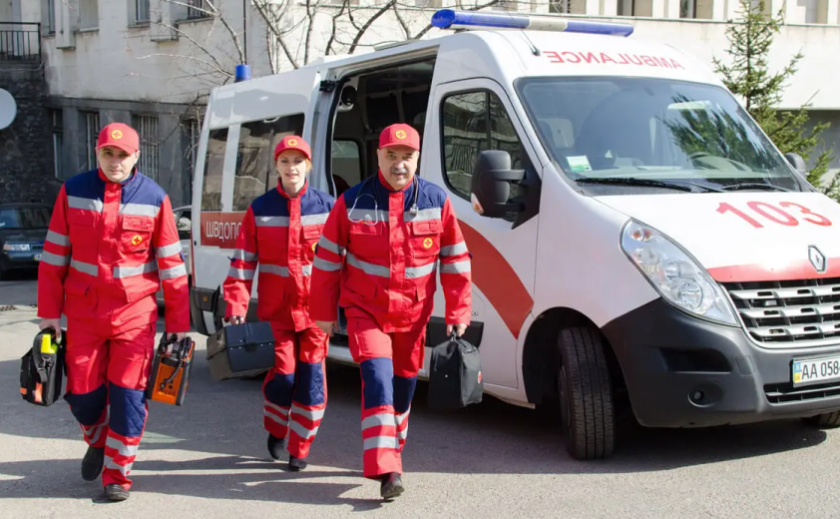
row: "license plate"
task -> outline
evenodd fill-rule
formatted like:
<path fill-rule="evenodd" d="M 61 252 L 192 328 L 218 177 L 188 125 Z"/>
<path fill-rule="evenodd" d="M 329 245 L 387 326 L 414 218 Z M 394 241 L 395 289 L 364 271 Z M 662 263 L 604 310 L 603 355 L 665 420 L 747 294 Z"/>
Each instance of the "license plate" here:
<path fill-rule="evenodd" d="M 34 260 L 36 261 L 40 261 L 42 258 L 42 254 L 40 253 L 34 255 Z"/>
<path fill-rule="evenodd" d="M 792 367 L 792 378 L 794 387 L 835 381 L 840 380 L 840 354 L 835 356 L 809 359 L 794 359 Z"/>

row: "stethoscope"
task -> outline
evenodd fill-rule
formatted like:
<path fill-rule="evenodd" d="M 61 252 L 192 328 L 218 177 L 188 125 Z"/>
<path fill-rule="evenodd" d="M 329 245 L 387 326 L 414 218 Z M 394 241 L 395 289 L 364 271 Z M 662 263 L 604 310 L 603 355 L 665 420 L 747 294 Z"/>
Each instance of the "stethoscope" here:
<path fill-rule="evenodd" d="M 355 221 L 348 216 L 349 221 L 352 223 L 362 223 L 368 225 L 375 225 L 380 223 L 378 205 L 378 185 L 374 181 L 373 186 L 374 195 L 369 195 L 357 196 L 350 210 L 351 215 L 356 208 L 356 205 L 363 196 L 372 196 L 374 200 L 374 212 L 376 221 L 364 220 Z M 412 216 L 416 216 L 419 212 L 418 205 L 417 206 L 420 188 L 419 180 L 416 174 L 412 180 L 414 191 L 414 199 L 409 211 Z M 375 180 L 379 175 L 375 175 L 365 180 L 362 184 Z"/>

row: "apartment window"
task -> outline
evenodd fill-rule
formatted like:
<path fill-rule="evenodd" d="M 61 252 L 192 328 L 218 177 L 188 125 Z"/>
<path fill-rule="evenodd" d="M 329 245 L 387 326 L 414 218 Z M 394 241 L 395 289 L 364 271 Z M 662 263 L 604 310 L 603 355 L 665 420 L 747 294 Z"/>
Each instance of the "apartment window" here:
<path fill-rule="evenodd" d="M 79 26 L 81 30 L 97 28 L 99 19 L 98 6 L 98 0 L 79 0 Z"/>
<path fill-rule="evenodd" d="M 132 126 L 137 130 L 140 140 L 140 157 L 137 165 L 137 169 L 146 176 L 157 182 L 159 181 L 159 147 L 158 118 L 155 116 L 132 116 Z"/>
<path fill-rule="evenodd" d="M 697 17 L 696 3 L 695 0 L 680 0 L 680 18 L 690 18 L 692 19 Z"/>
<path fill-rule="evenodd" d="M 135 23 L 144 23 L 150 21 L 150 0 L 134 0 L 135 6 Z"/>
<path fill-rule="evenodd" d="M 182 121 L 182 128 L 184 132 L 183 137 L 186 146 L 184 150 L 183 157 L 188 173 L 186 176 L 189 181 L 189 192 L 192 193 L 193 181 L 197 165 L 199 142 L 200 144 L 201 122 L 199 119 L 186 119 Z"/>
<path fill-rule="evenodd" d="M 55 21 L 55 0 L 45 0 L 45 10 L 47 14 L 47 34 L 55 34 L 55 30 L 56 26 Z"/>
<path fill-rule="evenodd" d="M 61 180 L 63 179 L 63 163 L 62 159 L 63 141 L 63 109 L 54 109 L 50 111 L 50 116 L 52 131 L 52 136 L 54 155 L 54 168 L 55 178 Z"/>
<path fill-rule="evenodd" d="M 304 114 L 296 114 L 268 120 L 254 121 L 242 124 L 239 139 L 234 183 L 233 204 L 233 211 L 246 211 L 254 199 L 263 194 L 277 185 L 277 177 L 273 157 L 273 151 L 279 141 L 286 135 L 299 135 L 303 132 L 304 120 Z"/>
<path fill-rule="evenodd" d="M 570 0 L 549 0 L 549 13 L 556 14 L 568 14 L 571 12 L 570 7 Z"/>
<path fill-rule="evenodd" d="M 187 2 L 188 6 L 187 11 L 187 19 L 197 19 L 209 17 L 210 15 L 207 11 L 209 10 L 209 6 L 205 0 L 188 0 Z"/>
<path fill-rule="evenodd" d="M 82 112 L 84 115 L 84 120 L 85 130 L 84 137 L 85 155 L 84 170 L 91 170 L 97 168 L 97 161 L 95 149 L 100 131 L 100 120 L 98 112 Z"/>

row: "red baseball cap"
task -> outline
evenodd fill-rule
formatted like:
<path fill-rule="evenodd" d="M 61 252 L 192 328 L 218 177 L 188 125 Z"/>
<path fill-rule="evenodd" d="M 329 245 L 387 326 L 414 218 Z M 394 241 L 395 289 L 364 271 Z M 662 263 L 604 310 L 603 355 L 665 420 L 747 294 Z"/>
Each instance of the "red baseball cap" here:
<path fill-rule="evenodd" d="M 420 151 L 420 137 L 418 133 L 414 128 L 407 124 L 398 123 L 387 127 L 380 133 L 379 146 L 380 149 L 390 146 L 407 146 L 417 151 Z"/>
<path fill-rule="evenodd" d="M 274 153 L 274 161 L 276 162 L 280 153 L 287 150 L 297 150 L 303 153 L 307 159 L 311 160 L 311 152 L 309 144 L 300 136 L 290 135 L 285 137 L 276 145 Z"/>
<path fill-rule="evenodd" d="M 136 131 L 129 126 L 123 123 L 112 123 L 107 125 L 100 131 L 96 148 L 98 150 L 103 147 L 109 146 L 113 146 L 132 154 L 139 150 L 139 137 Z"/>

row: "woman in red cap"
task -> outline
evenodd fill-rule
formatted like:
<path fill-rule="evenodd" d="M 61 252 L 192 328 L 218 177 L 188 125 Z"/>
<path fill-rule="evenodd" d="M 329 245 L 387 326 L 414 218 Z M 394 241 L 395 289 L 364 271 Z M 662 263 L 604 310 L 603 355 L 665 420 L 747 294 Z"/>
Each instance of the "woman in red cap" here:
<path fill-rule="evenodd" d="M 310 278 L 316 245 L 328 215 L 334 204 L 334 198 L 309 186 L 307 178 L 312 166 L 310 146 L 302 137 L 285 136 L 275 148 L 274 157 L 279 179 L 277 188 L 254 200 L 245 214 L 227 278 L 224 283 L 224 296 L 227 303 L 226 318 L 232 324 L 244 323 L 256 268 L 259 263 L 257 318 L 271 323 L 275 340 L 275 367 L 268 373 L 263 385 L 264 405 L 264 427 L 269 432 L 268 449 L 273 459 L 280 459 L 288 432 L 289 470 L 298 471 L 306 467 L 306 459 L 325 411 L 327 394 L 324 366 L 329 337 L 318 328 L 309 315 Z"/>

